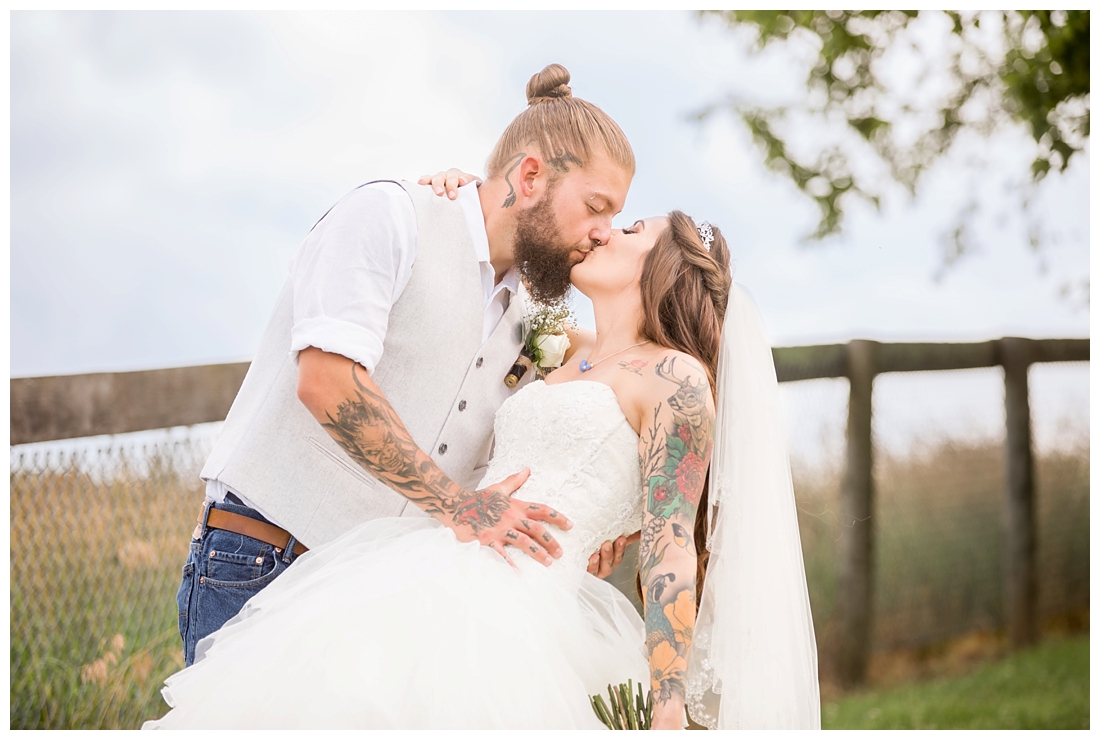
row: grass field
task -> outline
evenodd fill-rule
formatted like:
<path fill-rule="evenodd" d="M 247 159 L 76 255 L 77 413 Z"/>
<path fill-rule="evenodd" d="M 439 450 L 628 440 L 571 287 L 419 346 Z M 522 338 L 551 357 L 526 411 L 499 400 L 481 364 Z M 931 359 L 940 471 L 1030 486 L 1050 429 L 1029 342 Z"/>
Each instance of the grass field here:
<path fill-rule="evenodd" d="M 883 651 L 942 642 L 979 629 L 995 629 L 1003 623 L 1003 601 L 1001 559 L 1003 547 L 1003 445 L 997 441 L 965 442 L 955 440 L 915 448 L 905 457 L 879 452 L 875 462 L 874 536 L 875 558 L 872 650 Z M 1036 456 L 1036 474 L 1039 611 L 1045 618 L 1089 607 L 1089 445 L 1086 437 L 1075 447 Z M 839 572 L 838 547 L 851 523 L 838 504 L 843 470 L 801 469 L 794 464 L 794 479 L 807 580 L 824 672 L 829 675 L 833 659 L 828 646 L 837 644 L 834 619 Z"/>
<path fill-rule="evenodd" d="M 154 464 L 134 477 L 123 468 L 109 480 L 98 480 L 86 473 L 31 470 L 12 474 L 10 489 L 11 564 L 10 577 L 10 720 L 12 729 L 128 729 L 164 711 L 159 689 L 164 677 L 183 667 L 175 600 L 190 531 L 203 496 L 200 482 L 166 464 Z"/>
<path fill-rule="evenodd" d="M 164 678 L 183 666 L 174 598 L 190 532 L 204 493 L 195 472 L 203 450 L 192 451 L 194 460 L 174 449 L 130 467 L 114 465 L 111 477 L 89 475 L 78 466 L 45 466 L 13 457 L 10 485 L 10 720 L 12 729 L 132 729 L 165 710 L 158 691 Z M 1000 446 L 947 444 L 903 460 L 881 456 L 876 464 L 877 501 L 876 648 L 881 652 L 903 644 L 926 645 L 997 622 L 999 616 Z M 1089 496 L 1087 439 L 1082 448 L 1038 458 L 1041 609 L 1047 615 L 1088 608 Z M 836 474 L 794 471 L 807 574 L 824 674 L 828 672 L 831 616 L 835 602 L 836 546 L 846 527 L 835 505 L 839 481 Z M 976 696 L 990 697 L 982 716 L 995 727 L 1005 711 L 1025 726 L 1078 726 L 1087 720 L 1087 644 L 1085 640 L 1085 714 L 1052 701 L 1035 702 L 1028 697 L 1033 689 L 993 677 L 975 685 Z M 961 691 L 928 687 L 889 704 L 870 695 L 826 704 L 828 726 L 869 726 L 868 714 L 921 726 L 965 719 L 914 712 Z M 1071 670 L 1080 656 L 1059 653 L 1043 665 L 1050 682 L 1062 681 L 1061 655 Z M 1066 689 L 1064 702 L 1072 703 L 1073 690 Z"/>
<path fill-rule="evenodd" d="M 967 675 L 914 682 L 891 688 L 849 695 L 823 704 L 823 728 L 828 729 L 1089 729 L 1089 635 L 1049 639 L 1040 645 L 979 667 Z"/>

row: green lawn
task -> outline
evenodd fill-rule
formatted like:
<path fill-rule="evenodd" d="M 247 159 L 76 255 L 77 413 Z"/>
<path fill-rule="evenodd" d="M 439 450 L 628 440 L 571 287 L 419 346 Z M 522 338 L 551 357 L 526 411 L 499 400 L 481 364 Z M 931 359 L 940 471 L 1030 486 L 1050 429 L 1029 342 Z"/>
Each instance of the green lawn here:
<path fill-rule="evenodd" d="M 982 666 L 969 675 L 916 682 L 889 689 L 855 693 L 823 705 L 823 727 L 827 729 L 1089 729 L 1089 636 L 1085 635 L 1068 638 L 1052 638 L 1038 646 Z"/>

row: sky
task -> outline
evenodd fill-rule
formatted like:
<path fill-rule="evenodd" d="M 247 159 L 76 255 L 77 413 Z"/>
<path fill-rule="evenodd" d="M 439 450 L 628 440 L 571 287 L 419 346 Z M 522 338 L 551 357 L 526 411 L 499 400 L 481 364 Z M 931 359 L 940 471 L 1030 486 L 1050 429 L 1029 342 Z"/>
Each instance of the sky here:
<path fill-rule="evenodd" d="M 789 100 L 803 91 L 794 55 L 749 53 L 742 37 L 688 12 L 408 12 L 404 13 L 14 12 L 11 16 L 10 374 L 23 377 L 250 360 L 287 272 L 289 257 L 315 221 L 346 192 L 369 179 L 418 176 L 454 165 L 479 174 L 496 137 L 523 106 L 526 80 L 548 62 L 570 69 L 574 94 L 598 104 L 620 124 L 634 147 L 639 167 L 617 226 L 676 208 L 721 226 L 732 246 L 736 278 L 755 294 L 776 345 L 821 344 L 868 338 L 886 341 L 978 341 L 1004 336 L 1087 337 L 1088 309 L 1058 295 L 1062 283 L 1088 277 L 1088 159 L 1080 156 L 1065 174 L 1045 184 L 1034 206 L 1051 238 L 1041 251 L 1032 250 L 1007 184 L 1027 168 L 1027 138 L 1022 128 L 970 143 L 929 173 L 915 201 L 889 197 L 882 212 L 856 206 L 844 236 L 808 246 L 801 240 L 816 224 L 816 208 L 788 182 L 766 170 L 745 129 L 729 114 L 697 122 L 692 114 L 726 97 L 765 102 Z M 974 223 L 981 247 L 938 279 L 943 236 L 967 198 L 977 192 L 984 206 Z M 1088 400 L 1087 369 L 1079 369 L 1063 395 L 1068 415 Z M 574 304 L 580 322 L 591 326 L 591 312 L 582 299 Z M 954 406 L 975 394 L 961 389 L 943 403 Z M 964 166 L 974 156 L 991 163 L 984 171 Z"/>

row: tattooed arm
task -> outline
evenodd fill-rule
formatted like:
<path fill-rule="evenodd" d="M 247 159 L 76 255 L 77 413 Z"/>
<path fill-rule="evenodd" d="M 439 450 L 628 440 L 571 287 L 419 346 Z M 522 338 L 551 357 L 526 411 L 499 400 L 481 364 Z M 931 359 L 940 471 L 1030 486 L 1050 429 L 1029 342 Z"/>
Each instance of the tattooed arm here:
<path fill-rule="evenodd" d="M 714 407 L 707 376 L 700 364 L 685 354 L 669 352 L 646 376 L 650 411 L 639 441 L 643 488 L 646 499 L 640 550 L 640 577 L 645 613 L 647 653 L 649 657 L 654 704 L 653 729 L 682 729 L 685 703 L 685 677 L 695 623 L 697 558 L 694 537 L 695 517 L 711 454 L 714 422 Z"/>
<path fill-rule="evenodd" d="M 493 548 L 510 561 L 503 545 L 512 545 L 547 565 L 562 554 L 561 548 L 541 521 L 550 522 L 564 529 L 573 526 L 566 518 L 549 507 L 512 498 L 511 494 L 526 480 L 527 472 L 518 473 L 491 487 L 477 491 L 467 491 L 450 479 L 427 454 L 419 448 L 390 404 L 364 367 L 345 357 L 310 347 L 299 352 L 298 398 L 346 453 L 364 469 L 450 528 L 461 541 L 477 541 Z"/>

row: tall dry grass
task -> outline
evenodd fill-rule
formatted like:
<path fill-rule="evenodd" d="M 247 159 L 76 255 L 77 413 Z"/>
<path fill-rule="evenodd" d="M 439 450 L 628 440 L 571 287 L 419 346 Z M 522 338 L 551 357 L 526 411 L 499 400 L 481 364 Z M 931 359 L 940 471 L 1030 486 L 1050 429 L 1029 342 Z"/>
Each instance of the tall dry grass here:
<path fill-rule="evenodd" d="M 164 677 L 183 666 L 174 597 L 197 510 L 204 494 L 192 470 L 183 475 L 171 459 L 155 458 L 138 474 L 124 463 L 108 480 L 98 480 L 75 464 L 67 469 L 32 464 L 12 472 L 10 480 L 10 567 L 11 645 L 10 717 L 12 729 L 105 729 L 138 727 L 142 721 L 163 712 L 158 688 Z"/>
<path fill-rule="evenodd" d="M 158 451 L 138 463 L 111 466 L 109 475 L 79 472 L 88 465 L 13 459 L 11 478 L 11 728 L 133 728 L 166 710 L 158 692 L 163 678 L 183 666 L 174 598 L 194 519 L 204 494 L 195 474 L 202 450 Z M 1003 455 L 1000 442 L 959 443 L 933 443 L 902 457 L 879 453 L 876 459 L 874 650 L 933 643 L 980 627 L 1000 627 Z M 1042 456 L 1037 462 L 1041 613 L 1050 616 L 1088 606 L 1088 556 L 1089 450 L 1087 437 L 1078 446 Z M 842 469 L 839 462 L 809 467 L 796 461 L 793 467 L 805 561 L 823 671 L 828 673 L 835 628 L 837 545 L 851 523 L 838 504 Z M 628 573 L 623 590 L 633 592 L 633 575 Z"/>
<path fill-rule="evenodd" d="M 873 614 L 873 651 L 932 644 L 975 630 L 1003 629 L 1004 457 L 1002 442 L 945 440 L 911 449 L 905 456 L 876 451 L 874 472 L 875 496 L 872 515 L 874 551 Z M 1089 443 L 1086 437 L 1070 448 L 1039 456 L 1036 462 L 1037 526 L 1040 617 L 1048 619 L 1089 607 Z M 808 583 L 824 673 L 830 672 L 836 638 L 837 546 L 853 522 L 838 503 L 843 471 L 839 464 L 809 468 L 795 462 L 793 470 Z"/>

